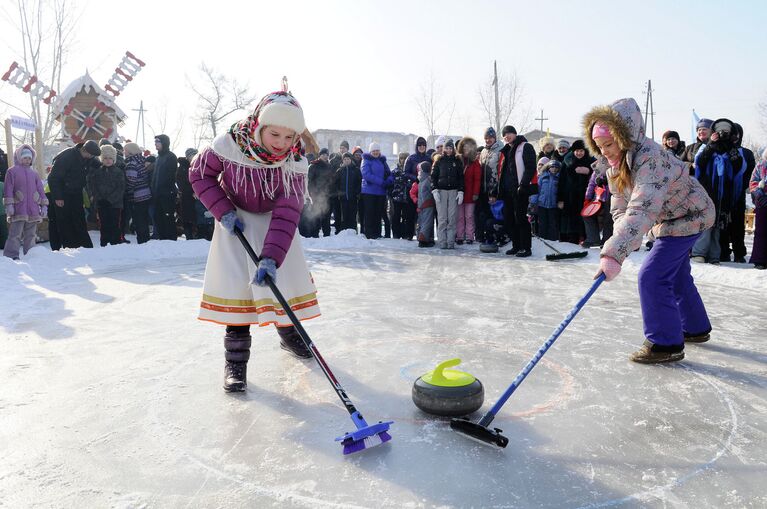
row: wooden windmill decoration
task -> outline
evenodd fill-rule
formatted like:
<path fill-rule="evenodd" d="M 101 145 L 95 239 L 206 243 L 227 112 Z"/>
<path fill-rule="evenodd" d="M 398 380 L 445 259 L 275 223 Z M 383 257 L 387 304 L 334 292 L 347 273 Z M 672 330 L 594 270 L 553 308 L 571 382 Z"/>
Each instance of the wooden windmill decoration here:
<path fill-rule="evenodd" d="M 144 67 L 145 63 L 127 51 L 104 88 L 99 87 L 88 73 L 74 81 L 59 94 L 45 85 L 15 62 L 1 78 L 48 104 L 55 100 L 54 106 L 57 112 L 56 120 L 61 123 L 64 137 L 70 139 L 75 143 L 106 138 L 112 140 L 116 137 L 116 125 L 121 125 L 127 115 L 115 104 L 115 99 L 133 79 L 138 72 Z"/>

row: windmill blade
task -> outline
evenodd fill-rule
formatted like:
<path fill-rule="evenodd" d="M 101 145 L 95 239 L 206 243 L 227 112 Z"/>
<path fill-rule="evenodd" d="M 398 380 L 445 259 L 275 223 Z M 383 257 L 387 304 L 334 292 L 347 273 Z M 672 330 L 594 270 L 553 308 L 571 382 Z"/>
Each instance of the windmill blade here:
<path fill-rule="evenodd" d="M 37 99 L 42 101 L 46 104 L 50 104 L 52 100 L 56 95 L 56 92 L 40 81 L 37 76 L 30 73 L 16 62 L 14 61 L 1 79 L 10 83 L 21 89 L 23 92 L 28 93 Z"/>
<path fill-rule="evenodd" d="M 125 55 L 118 66 L 108 82 L 103 89 L 112 96 L 99 97 L 105 104 L 110 104 L 115 97 L 119 96 L 126 86 L 132 81 L 135 76 L 146 64 L 130 52 L 126 51 Z"/>

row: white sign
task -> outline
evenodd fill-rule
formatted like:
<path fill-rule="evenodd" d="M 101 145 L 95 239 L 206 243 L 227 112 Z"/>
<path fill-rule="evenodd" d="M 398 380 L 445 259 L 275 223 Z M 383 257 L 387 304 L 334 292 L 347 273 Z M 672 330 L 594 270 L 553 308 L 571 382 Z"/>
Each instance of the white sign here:
<path fill-rule="evenodd" d="M 12 127 L 24 130 L 30 131 L 34 131 L 37 127 L 35 121 L 31 119 L 27 118 L 19 117 L 15 116 L 11 116 L 11 123 Z"/>

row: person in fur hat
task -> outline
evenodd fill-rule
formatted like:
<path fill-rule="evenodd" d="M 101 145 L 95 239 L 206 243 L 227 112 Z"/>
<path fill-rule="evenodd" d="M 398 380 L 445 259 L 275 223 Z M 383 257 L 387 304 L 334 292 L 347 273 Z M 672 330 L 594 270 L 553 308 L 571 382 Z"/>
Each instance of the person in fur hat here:
<path fill-rule="evenodd" d="M 18 261 L 21 247 L 25 256 L 35 244 L 37 226 L 47 214 L 48 201 L 41 178 L 32 166 L 36 155 L 34 150 L 29 144 L 22 144 L 14 153 L 14 165 L 6 173 L 3 194 L 3 201 L 9 225 L 9 230 L 3 253 L 7 257 Z"/>
<path fill-rule="evenodd" d="M 461 139 L 457 146 L 458 156 L 463 164 L 464 190 L 464 200 L 458 207 L 458 215 L 456 231 L 456 243 L 460 245 L 464 243 L 471 244 L 475 241 L 475 204 L 479 197 L 481 185 L 482 174 L 477 152 L 477 142 L 472 138 L 467 136 Z"/>
<path fill-rule="evenodd" d="M 554 155 L 556 151 L 554 138 L 549 135 L 547 135 L 542 138 L 538 142 L 540 149 L 537 159 L 539 160 L 544 157 L 550 160 L 554 158 Z"/>
<path fill-rule="evenodd" d="M 203 292 L 198 319 L 226 325 L 224 390 L 228 392 L 244 391 L 247 386 L 247 363 L 250 357 L 251 338 L 250 325 L 277 325 L 281 348 L 302 359 L 311 357 L 298 332 L 268 287 L 267 277 L 276 283 L 298 319 L 307 320 L 320 315 L 315 286 L 303 255 L 300 236 L 295 235 L 306 193 L 308 162 L 301 154 L 301 135 L 305 130 L 303 110 L 293 95 L 285 90 L 265 95 L 250 116 L 235 123 L 192 160 L 189 176 L 195 194 L 215 218 L 216 222 L 206 267 Z M 235 228 L 240 229 L 262 259 L 256 267 L 235 235 Z"/>
<path fill-rule="evenodd" d="M 710 338 L 711 324 L 691 274 L 689 251 L 703 232 L 714 224 L 714 203 L 699 182 L 690 176 L 686 165 L 646 136 L 641 112 L 635 99 L 619 99 L 609 106 L 597 106 L 583 117 L 584 135 L 588 147 L 598 158 L 592 167 L 600 174 L 606 174 L 612 198 L 611 210 L 614 221 L 614 234 L 605 243 L 600 254 L 600 267 L 595 278 L 604 273 L 606 281 L 612 281 L 620 272 L 623 261 L 642 244 L 644 235 L 651 232 L 656 241 L 640 268 L 638 279 L 640 302 L 643 316 L 645 341 L 642 347 L 631 355 L 631 361 L 642 363 L 659 363 L 679 361 L 684 358 L 685 342 L 704 342 Z"/>
<path fill-rule="evenodd" d="M 682 160 L 685 150 L 685 142 L 680 140 L 680 137 L 677 131 L 668 130 L 662 134 L 662 146 L 678 159 Z"/>
<path fill-rule="evenodd" d="M 100 245 L 104 247 L 109 244 L 114 245 L 121 244 L 121 215 L 124 202 L 124 197 L 126 186 L 126 179 L 124 171 L 116 165 L 117 151 L 112 145 L 106 144 L 101 147 L 101 166 L 92 169 L 88 176 L 88 188 L 91 201 L 96 206 L 100 232 Z"/>

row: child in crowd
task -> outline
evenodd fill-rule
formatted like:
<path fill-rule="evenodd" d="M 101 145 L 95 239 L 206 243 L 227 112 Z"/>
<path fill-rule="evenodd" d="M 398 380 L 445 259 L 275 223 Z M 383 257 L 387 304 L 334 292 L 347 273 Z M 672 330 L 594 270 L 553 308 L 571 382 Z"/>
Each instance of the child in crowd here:
<path fill-rule="evenodd" d="M 714 224 L 714 204 L 700 183 L 689 175 L 687 166 L 646 136 L 641 112 L 635 99 L 620 99 L 609 106 L 596 107 L 583 118 L 585 139 L 592 152 L 598 155 L 594 170 L 607 176 L 612 196 L 612 211 L 614 222 L 614 235 L 605 243 L 601 253 L 599 275 L 604 273 L 606 281 L 611 281 L 619 274 L 622 262 L 642 244 L 644 235 L 651 231 L 656 241 L 643 263 L 638 276 L 640 302 L 644 324 L 645 344 L 629 358 L 638 363 L 662 363 L 683 360 L 685 342 L 702 343 L 710 338 L 711 325 L 701 298 L 691 275 L 689 252 L 701 233 Z"/>
<path fill-rule="evenodd" d="M 301 154 L 301 134 L 305 128 L 303 110 L 293 95 L 285 90 L 265 95 L 253 113 L 221 134 L 193 160 L 189 175 L 195 194 L 217 220 L 207 262 L 199 319 L 226 325 L 224 391 L 243 392 L 247 385 L 247 363 L 250 357 L 250 324 L 277 326 L 281 347 L 299 358 L 312 358 L 310 352 L 267 284 L 267 276 L 276 283 L 298 319 L 306 320 L 320 315 L 314 284 L 303 255 L 300 236 L 295 235 L 306 193 L 308 162 Z M 256 267 L 235 234 L 235 228 L 240 229 L 261 259 Z"/>
<path fill-rule="evenodd" d="M 599 201 L 601 205 L 596 213 L 583 217 L 586 234 L 586 238 L 581 247 L 588 248 L 596 246 L 601 246 L 612 236 L 613 228 L 613 222 L 610 207 L 611 202 L 609 189 L 606 176 L 592 172 L 585 196 L 586 201 L 593 202 Z"/>
<path fill-rule="evenodd" d="M 559 240 L 560 230 L 559 217 L 560 211 L 557 200 L 559 177 L 560 179 L 561 164 L 558 160 L 542 157 L 538 162 L 538 185 L 539 189 L 538 198 L 538 219 L 539 235 L 543 238 L 547 240 L 555 241 Z"/>
<path fill-rule="evenodd" d="M 423 248 L 433 247 L 435 245 L 434 238 L 434 222 L 435 202 L 432 191 L 431 182 L 431 163 L 428 161 L 424 161 L 418 164 L 418 182 L 413 185 L 413 188 L 417 189 L 417 197 L 418 231 L 417 235 L 418 243 L 418 247 Z"/>
<path fill-rule="evenodd" d="M 116 149 L 110 145 L 102 145 L 101 150 L 101 166 L 90 171 L 88 178 L 88 187 L 92 203 L 96 205 L 100 232 L 100 245 L 103 247 L 109 244 L 116 245 L 121 243 L 121 231 L 120 219 L 126 185 L 126 179 L 124 171 L 116 165 L 117 155 Z"/>
<path fill-rule="evenodd" d="M 509 239 L 505 229 L 504 216 L 504 201 L 491 196 L 489 199 L 490 210 L 492 215 L 486 221 L 484 228 L 484 240 L 480 247 L 480 251 L 486 253 L 497 253 L 499 250 L 499 246 L 506 244 Z"/>
<path fill-rule="evenodd" d="M 23 144 L 14 153 L 14 165 L 6 172 L 3 194 L 3 201 L 9 225 L 8 237 L 4 247 L 4 255 L 18 261 L 21 247 L 25 256 L 35 244 L 37 226 L 47 214 L 48 200 L 45 194 L 42 180 L 32 166 L 36 155 L 34 150 L 29 144 Z"/>
<path fill-rule="evenodd" d="M 458 214 L 456 232 L 456 243 L 460 245 L 464 242 L 471 245 L 475 239 L 475 202 L 479 199 L 481 180 L 481 169 L 477 152 L 477 142 L 468 136 L 461 139 L 457 145 L 458 155 L 464 167 L 463 175 L 464 181 L 464 200 L 458 207 Z"/>
<path fill-rule="evenodd" d="M 435 153 L 431 176 L 432 192 L 437 209 L 438 237 L 441 249 L 455 249 L 456 227 L 458 208 L 463 202 L 464 188 L 463 163 L 456 157 L 453 139 L 448 139 L 444 144 L 442 153 Z"/>
<path fill-rule="evenodd" d="M 138 144 L 130 142 L 124 146 L 125 158 L 126 193 L 131 206 L 133 223 L 139 244 L 146 243 L 149 239 L 149 206 L 151 199 L 150 180 L 145 159 Z"/>

